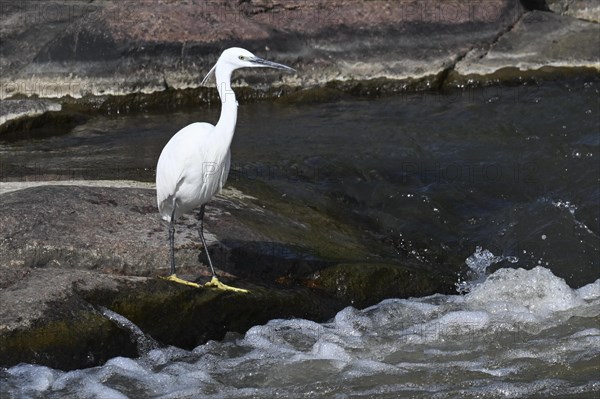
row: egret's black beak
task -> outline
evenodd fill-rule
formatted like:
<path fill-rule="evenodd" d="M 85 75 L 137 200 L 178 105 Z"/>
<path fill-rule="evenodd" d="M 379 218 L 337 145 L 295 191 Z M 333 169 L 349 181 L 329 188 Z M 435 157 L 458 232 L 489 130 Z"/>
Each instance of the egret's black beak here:
<path fill-rule="evenodd" d="M 290 67 L 281 64 L 266 60 L 256 57 L 253 58 L 249 60 L 252 63 L 262 67 L 268 67 L 276 69 L 283 70 L 291 72 L 296 72 L 296 70 Z"/>

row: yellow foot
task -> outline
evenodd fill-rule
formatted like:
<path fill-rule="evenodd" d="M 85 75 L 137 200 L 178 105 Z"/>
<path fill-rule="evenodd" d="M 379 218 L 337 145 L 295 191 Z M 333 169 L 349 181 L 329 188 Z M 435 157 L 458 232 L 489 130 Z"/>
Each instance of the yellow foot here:
<path fill-rule="evenodd" d="M 204 285 L 205 287 L 209 287 L 216 288 L 221 290 L 232 291 L 242 293 L 249 293 L 249 291 L 247 290 L 229 286 L 220 282 L 217 277 L 213 276 L 213 277 L 210 282 L 209 282 Z"/>
<path fill-rule="evenodd" d="M 191 286 L 197 288 L 201 287 L 200 286 L 199 284 L 195 283 L 185 280 L 179 278 L 174 274 L 171 275 L 167 277 L 160 277 L 162 278 L 166 280 L 167 280 L 181 284 Z"/>

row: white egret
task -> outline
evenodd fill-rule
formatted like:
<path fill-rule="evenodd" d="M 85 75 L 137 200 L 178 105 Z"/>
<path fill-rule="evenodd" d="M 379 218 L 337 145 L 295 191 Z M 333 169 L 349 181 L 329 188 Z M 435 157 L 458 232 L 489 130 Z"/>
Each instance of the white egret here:
<path fill-rule="evenodd" d="M 231 76 L 233 71 L 240 68 L 266 67 L 289 71 L 296 71 L 287 66 L 259 58 L 243 48 L 229 48 L 223 52 L 216 63 L 203 80 L 203 85 L 214 72 L 222 106 L 219 120 L 216 125 L 205 123 L 193 123 L 183 128 L 173 136 L 163 149 L 158 160 L 156 175 L 157 203 L 162 218 L 169 222 L 170 264 L 170 276 L 166 279 L 184 284 L 199 287 L 197 284 L 178 278 L 175 271 L 174 245 L 175 221 L 181 216 L 200 206 L 200 225 L 198 231 L 213 276 L 211 281 L 205 285 L 230 290 L 246 292 L 246 291 L 222 284 L 218 279 L 211 261 L 203 231 L 203 221 L 206 204 L 225 184 L 230 168 L 230 147 L 236 125 L 238 104 L 231 86 Z"/>

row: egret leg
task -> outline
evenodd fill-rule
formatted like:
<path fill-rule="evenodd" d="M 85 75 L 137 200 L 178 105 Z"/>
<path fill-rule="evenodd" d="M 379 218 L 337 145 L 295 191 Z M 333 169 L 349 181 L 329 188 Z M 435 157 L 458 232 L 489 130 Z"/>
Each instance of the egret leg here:
<path fill-rule="evenodd" d="M 171 215 L 171 219 L 169 225 L 169 233 L 170 255 L 170 275 L 164 279 L 186 285 L 192 286 L 197 288 L 200 287 L 198 284 L 181 279 L 176 276 L 175 265 L 174 245 L 175 225 L 176 198 L 173 201 L 173 209 Z"/>
<path fill-rule="evenodd" d="M 170 254 L 170 271 L 171 275 L 175 275 L 176 274 L 175 267 L 174 244 L 175 226 L 174 227 L 175 213 L 175 209 L 176 205 L 174 200 L 173 203 L 173 208 L 169 225 L 169 232 Z"/>
<path fill-rule="evenodd" d="M 204 237 L 204 228 L 203 226 L 205 210 L 205 204 L 203 204 L 200 209 L 200 220 L 199 235 L 203 246 L 206 253 L 206 255 L 213 277 L 217 277 L 211 260 L 205 238 Z"/>
<path fill-rule="evenodd" d="M 200 238 L 206 254 L 211 271 L 212 275 L 211 281 L 205 284 L 205 287 L 213 287 L 222 290 L 233 291 L 243 293 L 248 293 L 248 290 L 238 288 L 227 285 L 220 282 L 213 267 L 204 235 L 204 230 L 203 225 L 205 210 L 205 205 L 202 205 L 200 209 L 200 226 L 198 230 Z"/>

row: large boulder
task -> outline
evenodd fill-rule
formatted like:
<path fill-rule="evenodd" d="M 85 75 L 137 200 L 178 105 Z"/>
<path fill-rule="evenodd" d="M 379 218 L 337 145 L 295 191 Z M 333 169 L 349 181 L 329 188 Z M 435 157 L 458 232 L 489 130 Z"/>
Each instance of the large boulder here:
<path fill-rule="evenodd" d="M 368 261 L 370 243 L 342 222 L 314 209 L 300 209 L 296 203 L 272 199 L 266 194 L 260 201 L 231 188 L 208 205 L 206 219 L 209 249 L 222 280 L 250 290 L 249 294 L 226 292 L 208 288 L 194 288 L 159 279 L 169 273 L 167 231 L 156 210 L 154 190 L 137 188 L 58 186 L 46 185 L 0 194 L 0 367 L 22 362 L 39 363 L 62 369 L 89 367 L 118 355 L 134 356 L 140 353 L 139 337 L 115 323 L 106 314 L 106 309 L 126 317 L 159 343 L 192 348 L 210 339 L 221 339 L 227 331 L 241 331 L 274 318 L 297 317 L 325 321 L 346 305 L 367 306 L 390 296 L 404 297 L 452 291 L 454 278 L 409 264 L 383 264 Z M 178 275 L 203 284 L 210 277 L 196 232 L 197 220 L 190 214 L 177 223 L 176 256 Z"/>
<path fill-rule="evenodd" d="M 426 2 L 385 0 L 368 1 L 338 0 L 323 2 L 298 0 L 285 2 L 257 0 L 239 2 L 215 1 L 170 2 L 156 0 L 140 2 L 108 2 L 90 3 L 79 1 L 36 2 L 34 7 L 22 2 L 9 2 L 4 8 L 5 15 L 3 54 L 2 99 L 17 95 L 53 97 L 161 92 L 167 89 L 197 88 L 223 49 L 234 45 L 248 48 L 262 56 L 286 63 L 298 69 L 299 74 L 263 77 L 251 72 L 237 74 L 236 85 L 252 84 L 255 89 L 273 86 L 311 87 L 333 81 L 362 81 L 380 78 L 402 81 L 394 90 L 416 81 L 427 87 L 435 86 L 447 71 L 472 48 L 487 46 L 513 25 L 524 12 L 519 2 L 505 0 L 448 2 L 440 0 Z"/>
<path fill-rule="evenodd" d="M 261 56 L 291 65 L 299 71 L 295 74 L 241 70 L 235 74 L 233 84 L 239 99 L 274 98 L 284 96 L 291 101 L 321 101 L 342 92 L 366 96 L 417 90 L 518 81 L 525 77 L 543 77 L 575 72 L 596 73 L 600 68 L 598 57 L 598 5 L 590 1 L 522 1 L 525 5 L 538 10 L 528 11 L 518 2 L 506 0 L 456 1 L 336 0 L 325 2 L 297 0 L 284 2 L 275 0 L 173 2 L 157 0 L 134 3 L 71 1 L 25 2 L 15 1 L 3 2 L 2 49 L 0 87 L 0 100 L 5 102 L 25 96 L 61 99 L 63 120 L 79 110 L 116 113 L 196 105 L 217 100 L 216 90 L 201 87 L 201 80 L 215 62 L 223 49 L 232 46 L 246 47 Z M 20 129 L 28 125 L 18 121 L 0 131 Z M 25 116 L 28 112 L 6 116 L 5 121 Z M 55 122 L 56 114 L 37 123 Z"/>

